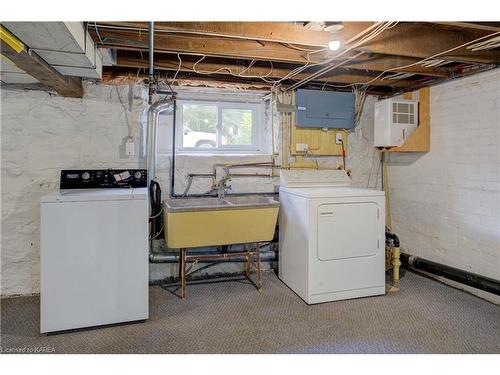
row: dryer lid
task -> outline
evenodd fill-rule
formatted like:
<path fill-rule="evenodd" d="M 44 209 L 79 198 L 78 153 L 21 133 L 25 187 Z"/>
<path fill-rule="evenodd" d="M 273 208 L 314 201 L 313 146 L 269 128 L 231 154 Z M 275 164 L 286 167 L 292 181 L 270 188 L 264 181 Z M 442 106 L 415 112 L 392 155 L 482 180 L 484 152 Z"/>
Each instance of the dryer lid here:
<path fill-rule="evenodd" d="M 345 170 L 281 170 L 280 177 L 280 187 L 294 188 L 297 187 L 351 187 L 351 181 Z"/>

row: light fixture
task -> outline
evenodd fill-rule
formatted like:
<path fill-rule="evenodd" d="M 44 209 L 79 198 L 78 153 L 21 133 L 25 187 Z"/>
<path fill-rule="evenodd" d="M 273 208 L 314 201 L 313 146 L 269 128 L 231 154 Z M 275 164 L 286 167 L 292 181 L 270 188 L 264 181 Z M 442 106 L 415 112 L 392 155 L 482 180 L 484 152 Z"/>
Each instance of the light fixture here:
<path fill-rule="evenodd" d="M 328 43 L 328 48 L 333 51 L 335 51 L 339 49 L 341 45 L 341 42 L 338 40 L 333 40 Z"/>

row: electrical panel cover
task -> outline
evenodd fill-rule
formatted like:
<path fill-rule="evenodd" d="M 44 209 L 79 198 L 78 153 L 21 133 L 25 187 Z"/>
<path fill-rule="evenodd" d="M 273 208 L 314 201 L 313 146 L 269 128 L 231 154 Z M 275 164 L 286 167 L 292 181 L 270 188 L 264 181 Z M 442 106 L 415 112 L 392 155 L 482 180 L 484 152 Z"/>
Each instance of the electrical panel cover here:
<path fill-rule="evenodd" d="M 351 92 L 340 92 L 313 90 L 299 89 L 296 93 L 296 127 L 327 128 L 350 129 L 354 127 L 355 94 Z"/>

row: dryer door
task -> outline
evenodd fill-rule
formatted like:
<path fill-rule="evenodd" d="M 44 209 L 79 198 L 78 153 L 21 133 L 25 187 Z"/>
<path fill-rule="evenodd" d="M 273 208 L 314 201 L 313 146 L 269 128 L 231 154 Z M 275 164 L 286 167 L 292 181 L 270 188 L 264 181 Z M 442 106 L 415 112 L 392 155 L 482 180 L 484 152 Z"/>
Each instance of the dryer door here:
<path fill-rule="evenodd" d="M 377 204 L 373 202 L 362 202 L 358 203 L 323 204 L 318 207 L 318 242 L 317 257 L 322 261 L 361 257 L 367 257 L 376 255 L 380 245 L 378 239 L 378 218 L 379 212 Z"/>

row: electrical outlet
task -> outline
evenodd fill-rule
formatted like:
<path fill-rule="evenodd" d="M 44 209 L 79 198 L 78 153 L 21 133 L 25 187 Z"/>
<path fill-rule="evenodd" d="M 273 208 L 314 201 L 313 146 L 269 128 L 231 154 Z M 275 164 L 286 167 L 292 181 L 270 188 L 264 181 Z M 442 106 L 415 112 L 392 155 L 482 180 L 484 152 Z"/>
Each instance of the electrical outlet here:
<path fill-rule="evenodd" d="M 134 156 L 135 152 L 135 146 L 133 141 L 129 140 L 130 141 L 125 142 L 125 154 L 128 156 Z"/>
<path fill-rule="evenodd" d="M 338 132 L 336 133 L 335 134 L 335 140 L 336 144 L 341 144 L 343 139 L 342 137 L 342 133 Z"/>
<path fill-rule="evenodd" d="M 304 152 L 308 151 L 308 144 L 301 143 L 297 143 L 296 146 L 296 151 L 299 152 Z"/>

